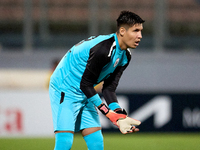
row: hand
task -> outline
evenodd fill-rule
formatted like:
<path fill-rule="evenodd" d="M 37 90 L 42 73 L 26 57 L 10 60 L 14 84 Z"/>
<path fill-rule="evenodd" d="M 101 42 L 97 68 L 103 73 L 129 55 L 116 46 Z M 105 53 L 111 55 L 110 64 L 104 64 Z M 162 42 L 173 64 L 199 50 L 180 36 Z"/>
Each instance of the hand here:
<path fill-rule="evenodd" d="M 141 124 L 141 122 L 135 119 L 128 117 L 124 118 L 126 119 L 119 119 L 117 122 L 117 124 L 121 132 L 124 134 L 135 132 L 137 132 L 140 130 L 134 126 L 137 125 L 137 126 Z"/>
<path fill-rule="evenodd" d="M 98 107 L 98 108 L 111 122 L 118 127 L 117 122 L 119 119 L 124 119 L 128 116 L 124 113 L 126 112 L 121 113 L 117 113 L 111 110 L 103 103 L 99 106 Z"/>

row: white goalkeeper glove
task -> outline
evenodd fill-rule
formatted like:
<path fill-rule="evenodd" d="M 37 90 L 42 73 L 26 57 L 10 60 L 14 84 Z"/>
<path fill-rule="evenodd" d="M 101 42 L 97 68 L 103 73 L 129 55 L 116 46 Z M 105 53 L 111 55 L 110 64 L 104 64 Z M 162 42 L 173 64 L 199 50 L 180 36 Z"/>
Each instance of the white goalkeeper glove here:
<path fill-rule="evenodd" d="M 124 134 L 135 132 L 139 131 L 139 129 L 134 126 L 137 126 L 141 124 L 141 122 L 135 119 L 128 117 L 127 113 L 123 108 L 123 110 L 119 108 L 119 109 L 114 110 L 115 112 L 119 114 L 123 114 L 126 115 L 126 118 L 119 118 L 117 122 L 117 125 L 120 131 Z"/>
<path fill-rule="evenodd" d="M 98 106 L 98 108 L 102 113 L 103 114 L 115 125 L 118 127 L 117 122 L 119 119 L 125 119 L 127 117 L 127 113 L 124 111 L 122 112 L 121 110 L 120 113 L 118 113 L 109 109 L 103 102 L 102 104 Z"/>
<path fill-rule="evenodd" d="M 141 123 L 140 121 L 133 119 L 129 117 L 124 118 L 126 119 L 120 118 L 117 122 L 117 124 L 121 132 L 124 134 L 135 132 L 139 131 L 139 129 L 134 126 L 137 126 L 141 124 Z"/>
<path fill-rule="evenodd" d="M 98 106 L 98 108 L 111 122 L 119 128 L 119 129 L 123 134 L 135 132 L 139 131 L 139 129 L 134 127 L 136 126 L 134 125 L 140 125 L 141 123 L 140 121 L 133 119 L 129 117 L 127 117 L 127 112 L 123 109 L 124 110 L 120 109 L 117 109 L 113 111 L 108 108 L 103 102 L 102 104 Z"/>

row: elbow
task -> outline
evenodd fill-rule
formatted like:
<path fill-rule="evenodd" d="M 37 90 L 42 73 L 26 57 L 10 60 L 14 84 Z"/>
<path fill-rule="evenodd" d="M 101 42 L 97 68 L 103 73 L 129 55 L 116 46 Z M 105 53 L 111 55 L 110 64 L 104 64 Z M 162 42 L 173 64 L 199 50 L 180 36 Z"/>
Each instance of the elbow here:
<path fill-rule="evenodd" d="M 84 92 L 85 87 L 86 88 L 85 84 L 83 84 L 82 80 L 80 84 L 80 89 Z"/>

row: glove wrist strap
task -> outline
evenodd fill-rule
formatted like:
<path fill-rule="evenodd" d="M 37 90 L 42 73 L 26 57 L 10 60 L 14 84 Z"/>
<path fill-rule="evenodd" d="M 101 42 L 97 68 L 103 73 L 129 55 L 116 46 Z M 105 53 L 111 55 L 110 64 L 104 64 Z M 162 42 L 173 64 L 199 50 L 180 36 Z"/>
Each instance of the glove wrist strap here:
<path fill-rule="evenodd" d="M 108 114 L 108 113 L 110 109 L 103 103 L 99 106 L 98 105 L 98 109 L 102 112 L 101 113 L 105 115 Z"/>

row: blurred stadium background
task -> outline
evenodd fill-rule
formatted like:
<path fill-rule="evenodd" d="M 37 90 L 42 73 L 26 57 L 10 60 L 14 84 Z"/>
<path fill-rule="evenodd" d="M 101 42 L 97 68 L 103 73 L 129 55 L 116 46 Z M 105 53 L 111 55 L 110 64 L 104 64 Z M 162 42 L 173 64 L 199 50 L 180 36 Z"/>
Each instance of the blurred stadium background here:
<path fill-rule="evenodd" d="M 157 132 L 169 132 L 171 136 L 178 132 L 185 132 L 187 133 L 182 143 L 176 142 L 181 145 L 187 140 L 192 137 L 191 132 L 196 135 L 196 140 L 192 149 L 199 149 L 200 147 L 197 143 L 199 139 L 200 123 L 200 0 L 90 0 L 0 0 L 0 144 L 5 143 L 9 145 L 6 141 L 11 137 L 24 138 L 38 138 L 45 137 L 52 138 L 50 141 L 53 142 L 52 124 L 50 107 L 48 95 L 48 84 L 49 78 L 56 63 L 74 44 L 92 35 L 105 34 L 116 32 L 116 20 L 121 10 L 130 10 L 140 15 L 145 21 L 143 33 L 143 38 L 138 48 L 132 51 L 132 59 L 120 82 L 117 92 L 119 100 L 122 106 L 128 110 L 131 116 L 143 122 L 140 128 L 142 134 L 138 139 L 145 140 L 142 135 L 151 138 L 146 132 L 156 133 Z M 118 131 L 106 119 L 101 116 L 103 129 L 105 134 Z M 146 145 L 150 149 L 155 149 L 156 145 Z M 163 149 L 167 146 L 161 142 L 161 148 L 156 149 Z M 175 149 L 185 149 L 183 148 L 176 145 Z M 8 148 L 0 146 L 2 150 Z M 189 149 L 189 144 L 184 147 Z M 162 135 L 163 134 L 157 134 L 159 138 Z M 151 143 L 159 142 L 156 140 Z M 166 148 L 173 149 L 171 146 Z"/>

